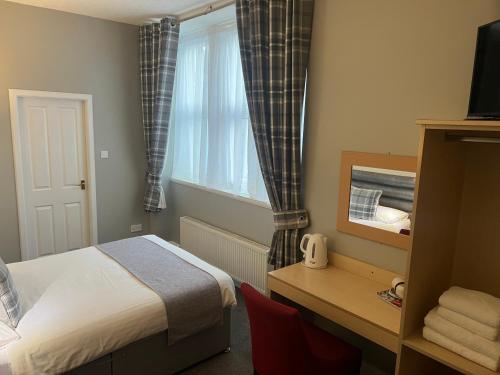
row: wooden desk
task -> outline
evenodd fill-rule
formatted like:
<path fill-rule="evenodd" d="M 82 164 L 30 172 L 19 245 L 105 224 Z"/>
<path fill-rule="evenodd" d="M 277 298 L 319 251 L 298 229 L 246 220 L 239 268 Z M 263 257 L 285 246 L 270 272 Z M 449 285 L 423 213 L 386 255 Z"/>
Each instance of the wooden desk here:
<path fill-rule="evenodd" d="M 268 273 L 268 287 L 270 291 L 285 297 L 330 320 L 339 324 L 396 353 L 398 349 L 398 340 L 400 327 L 401 311 L 380 300 L 376 292 L 389 288 L 393 278 L 399 275 L 332 252 L 329 256 L 330 265 L 325 269 L 318 270 L 306 268 L 301 264 L 297 264 L 274 271 Z"/>

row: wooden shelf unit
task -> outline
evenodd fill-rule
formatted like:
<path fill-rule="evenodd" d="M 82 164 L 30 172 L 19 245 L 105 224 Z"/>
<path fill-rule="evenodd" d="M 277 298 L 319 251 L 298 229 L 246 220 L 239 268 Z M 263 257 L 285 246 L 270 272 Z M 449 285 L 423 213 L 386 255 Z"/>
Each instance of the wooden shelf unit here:
<path fill-rule="evenodd" d="M 492 371 L 452 352 L 442 347 L 424 339 L 420 333 L 412 335 L 403 341 L 403 345 L 445 365 L 466 375 L 497 375 L 498 373 Z"/>
<path fill-rule="evenodd" d="M 401 375 L 428 373 L 445 374 L 489 375 L 498 374 L 423 339 L 421 335 L 425 314 L 438 304 L 439 296 L 452 285 L 479 290 L 500 297 L 500 284 L 499 280 L 500 260 L 500 121 L 472 121 L 419 120 L 420 138 L 411 245 L 408 258 L 406 292 L 402 313 L 402 317 L 397 372 Z"/>

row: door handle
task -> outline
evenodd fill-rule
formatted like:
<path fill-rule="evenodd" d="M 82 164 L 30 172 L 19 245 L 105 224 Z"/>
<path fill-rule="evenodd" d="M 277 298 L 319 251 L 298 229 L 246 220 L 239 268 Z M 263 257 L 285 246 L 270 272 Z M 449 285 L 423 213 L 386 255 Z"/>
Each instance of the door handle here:
<path fill-rule="evenodd" d="M 80 185 L 81 190 L 86 190 L 86 184 L 85 180 L 81 180 Z"/>

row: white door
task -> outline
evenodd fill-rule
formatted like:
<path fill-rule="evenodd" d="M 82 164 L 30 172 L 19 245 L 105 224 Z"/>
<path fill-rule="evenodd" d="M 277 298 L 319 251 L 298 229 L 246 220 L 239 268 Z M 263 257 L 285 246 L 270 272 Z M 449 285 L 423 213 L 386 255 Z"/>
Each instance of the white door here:
<path fill-rule="evenodd" d="M 85 185 L 87 181 L 85 125 L 83 110 L 83 102 L 78 100 L 27 97 L 19 99 L 18 111 L 19 127 L 19 143 L 22 169 L 24 209 L 26 234 L 25 253 L 29 259 L 90 246 L 88 192 Z"/>

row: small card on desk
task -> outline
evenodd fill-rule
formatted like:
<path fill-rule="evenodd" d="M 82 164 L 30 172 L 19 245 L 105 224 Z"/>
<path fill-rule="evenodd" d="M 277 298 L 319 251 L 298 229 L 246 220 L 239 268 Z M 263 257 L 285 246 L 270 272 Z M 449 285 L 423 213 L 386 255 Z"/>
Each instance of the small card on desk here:
<path fill-rule="evenodd" d="M 385 302 L 399 309 L 402 307 L 402 299 L 398 296 L 396 294 L 392 288 L 390 289 L 377 292 L 377 295 Z"/>

